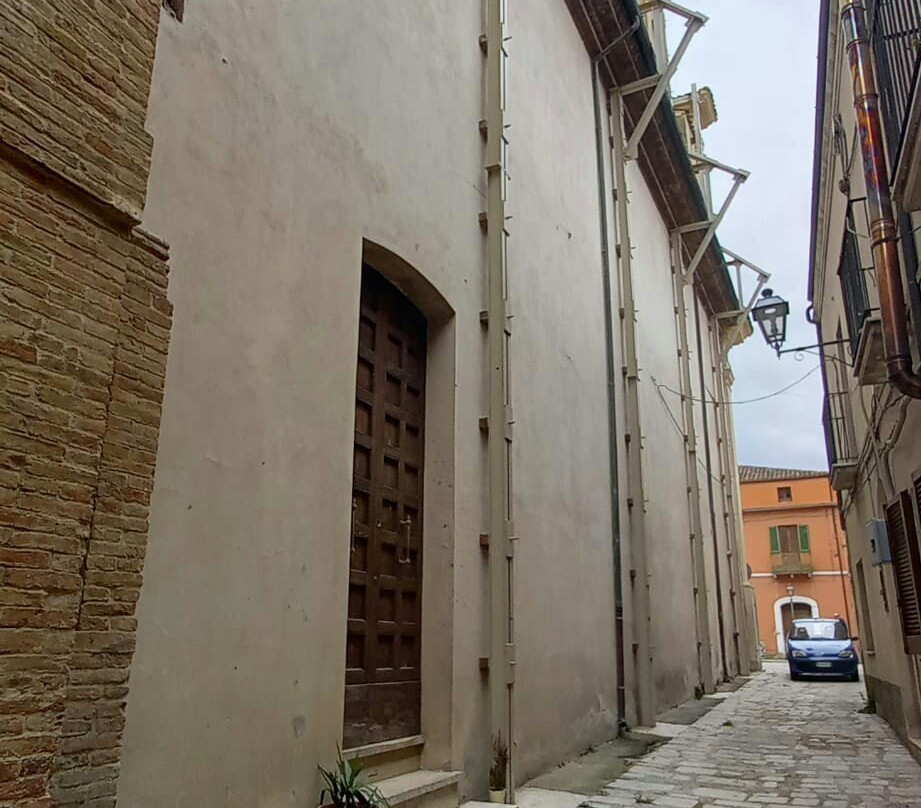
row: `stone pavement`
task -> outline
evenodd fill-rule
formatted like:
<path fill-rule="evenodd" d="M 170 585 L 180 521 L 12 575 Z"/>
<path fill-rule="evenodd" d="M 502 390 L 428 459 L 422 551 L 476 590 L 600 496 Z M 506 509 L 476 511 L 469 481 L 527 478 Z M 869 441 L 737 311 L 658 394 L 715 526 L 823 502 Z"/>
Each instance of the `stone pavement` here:
<path fill-rule="evenodd" d="M 863 685 L 825 681 L 790 682 L 785 664 L 766 663 L 765 672 L 755 676 L 749 684 L 726 699 L 678 736 L 639 761 L 598 795 L 582 803 L 593 808 L 652 805 L 667 808 L 695 808 L 706 806 L 725 808 L 851 808 L 888 808 L 921 807 L 921 769 L 879 716 L 857 712 L 864 706 Z"/>

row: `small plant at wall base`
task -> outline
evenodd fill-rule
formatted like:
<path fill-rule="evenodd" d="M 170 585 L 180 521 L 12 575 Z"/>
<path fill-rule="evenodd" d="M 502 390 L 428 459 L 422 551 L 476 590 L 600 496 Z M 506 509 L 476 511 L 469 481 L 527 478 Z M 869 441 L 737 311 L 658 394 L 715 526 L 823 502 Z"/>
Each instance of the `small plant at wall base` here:
<path fill-rule="evenodd" d="M 340 750 L 337 749 L 337 761 L 335 769 L 330 771 L 317 766 L 325 784 L 320 795 L 321 805 L 337 808 L 388 808 L 387 801 L 378 788 L 368 782 L 361 770 L 360 764 L 343 758 Z"/>
<path fill-rule="evenodd" d="M 489 794 L 491 802 L 503 803 L 505 799 L 507 773 L 509 758 L 509 749 L 499 733 L 493 740 L 492 747 L 492 759 L 489 772 Z"/>

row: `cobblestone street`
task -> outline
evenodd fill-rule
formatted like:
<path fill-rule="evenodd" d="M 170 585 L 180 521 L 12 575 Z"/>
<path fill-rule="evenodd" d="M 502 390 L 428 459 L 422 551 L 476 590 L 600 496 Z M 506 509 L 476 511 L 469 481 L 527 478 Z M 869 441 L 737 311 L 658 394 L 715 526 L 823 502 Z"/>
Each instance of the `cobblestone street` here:
<path fill-rule="evenodd" d="M 785 664 L 766 663 L 766 670 L 669 742 L 640 761 L 604 790 L 604 794 L 586 801 L 595 808 L 652 804 L 669 808 L 779 806 L 814 806 L 825 808 L 921 806 L 921 769 L 881 719 L 874 715 L 857 712 L 864 706 L 864 685 L 818 681 L 790 682 Z"/>

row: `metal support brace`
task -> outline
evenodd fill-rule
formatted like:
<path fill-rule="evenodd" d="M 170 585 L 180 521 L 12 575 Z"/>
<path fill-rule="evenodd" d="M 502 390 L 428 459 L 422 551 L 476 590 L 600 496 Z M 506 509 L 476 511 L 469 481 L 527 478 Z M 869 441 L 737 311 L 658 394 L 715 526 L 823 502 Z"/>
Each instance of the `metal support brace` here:
<path fill-rule="evenodd" d="M 741 300 L 742 290 L 741 274 L 739 267 L 743 266 L 753 271 L 758 279 L 755 289 L 742 310 L 730 314 L 736 317 L 736 324 L 730 339 L 725 342 L 726 347 L 722 350 L 723 358 L 725 358 L 741 330 L 744 323 L 758 299 L 762 289 L 770 278 L 770 274 L 730 250 L 723 248 L 723 253 L 731 259 L 728 263 L 736 265 L 737 271 L 737 279 L 739 299 Z"/>
<path fill-rule="evenodd" d="M 707 21 L 706 16 L 665 0 L 655 0 L 655 2 L 643 4 L 640 10 L 644 11 L 662 7 L 686 19 L 686 29 L 680 42 L 664 71 L 660 72 L 655 82 L 655 87 L 626 144 L 624 151 L 627 160 L 637 159 L 639 144 L 661 101 L 668 89 L 669 84 L 694 35 Z M 626 87 L 619 91 L 623 95 L 624 91 L 632 92 L 652 86 L 648 83 L 653 77 L 649 77 Z"/>
<path fill-rule="evenodd" d="M 718 228 L 726 214 L 731 203 L 742 184 L 749 176 L 748 172 L 723 166 L 715 161 L 707 161 L 713 163 L 713 167 L 717 167 L 732 174 L 733 178 L 733 184 L 716 215 L 709 220 L 706 231 L 683 276 L 685 284 L 692 283 L 696 271 Z M 696 158 L 701 159 L 702 155 L 695 155 Z"/>

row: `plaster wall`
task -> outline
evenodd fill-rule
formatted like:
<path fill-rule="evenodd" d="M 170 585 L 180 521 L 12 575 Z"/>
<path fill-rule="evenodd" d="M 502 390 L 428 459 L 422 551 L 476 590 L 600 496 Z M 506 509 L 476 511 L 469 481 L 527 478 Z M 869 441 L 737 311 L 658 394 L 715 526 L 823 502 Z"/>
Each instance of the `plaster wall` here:
<path fill-rule="evenodd" d="M 640 380 L 639 386 L 646 515 L 647 562 L 650 579 L 651 640 L 657 711 L 664 710 L 691 697 L 698 682 L 690 534 L 681 398 L 657 384 L 680 391 L 677 323 L 674 310 L 669 234 L 636 165 L 630 164 L 627 179 L 630 190 L 631 241 L 634 247 L 634 270 L 637 316 L 637 345 Z"/>
<path fill-rule="evenodd" d="M 385 246 L 416 268 L 406 289 L 430 320 L 425 533 L 427 553 L 423 668 L 439 693 L 424 693 L 425 765 L 464 764 L 464 740 L 483 715 L 477 659 L 481 655 L 484 563 L 476 538 L 482 527 L 482 368 L 483 239 L 476 220 L 482 205 L 479 8 L 450 3 L 380 7 L 354 2 L 232 4 L 198 0 L 187 5 L 183 24 L 163 14 L 148 126 L 164 138 L 154 154 L 145 225 L 175 235 L 177 338 L 168 365 L 163 437 L 151 516 L 151 551 L 140 605 L 137 666 L 133 670 L 119 799 L 133 806 L 280 806 L 312 804 L 318 791 L 316 763 L 329 763 L 341 734 L 357 319 L 363 239 Z M 441 660 L 432 659 L 430 635 L 442 638 Z M 455 686 L 468 697 L 451 702 Z M 452 719 L 467 734 L 452 735 Z"/>
<path fill-rule="evenodd" d="M 714 407 L 717 396 L 717 383 L 714 368 L 719 365 L 711 337 L 706 309 L 688 286 L 684 292 L 688 315 L 691 391 L 694 402 L 695 427 L 698 441 L 696 471 L 698 478 L 704 563 L 706 578 L 706 596 L 709 625 L 711 665 L 717 682 L 737 674 L 733 636 L 735 629 L 727 554 L 729 548 L 722 503 L 723 486 L 732 484 L 729 480 L 722 480 L 719 473 L 719 438 L 721 434 Z M 695 306 L 701 330 L 701 344 L 698 350 L 695 317 Z M 699 356 L 703 362 L 703 388 L 701 384 Z M 722 612 L 722 643 L 720 635 L 720 612 Z M 709 441 L 710 465 L 706 464 Z"/>
<path fill-rule="evenodd" d="M 512 177 L 508 193 L 510 291 L 513 308 L 511 358 L 514 429 L 513 486 L 516 531 L 520 535 L 515 558 L 516 666 L 515 709 L 519 742 L 518 780 L 524 780 L 613 736 L 616 731 L 614 589 L 608 455 L 608 429 L 602 284 L 594 124 L 590 62 L 565 5 L 555 0 L 539 0 L 516 7 L 513 24 L 515 42 L 508 78 L 509 170 Z"/>
<path fill-rule="evenodd" d="M 480 135 L 482 62 L 480 5 L 373 6 L 353 1 L 230 3 L 194 0 L 181 23 L 163 15 L 148 127 L 157 136 L 145 223 L 173 243 L 175 336 L 169 362 L 160 463 L 152 504 L 150 552 L 139 609 L 139 642 L 131 686 L 119 799 L 133 806 L 288 806 L 310 804 L 317 794 L 316 763 L 328 764 L 342 735 L 346 593 L 358 304 L 362 258 L 396 281 L 430 319 L 426 435 L 423 667 L 424 767 L 463 769 L 462 794 L 482 794 L 487 766 L 486 681 L 478 665 L 486 646 L 486 558 L 479 544 L 487 504 L 485 444 L 477 423 L 485 411 L 484 242 L 477 216 L 485 207 Z M 510 283 L 514 317 L 511 362 L 516 425 L 513 487 L 517 526 L 515 605 L 518 652 L 516 702 L 519 779 L 555 764 L 614 734 L 613 593 L 600 255 L 589 60 L 562 3 L 539 0 L 517 9 L 507 92 L 510 129 Z"/>

